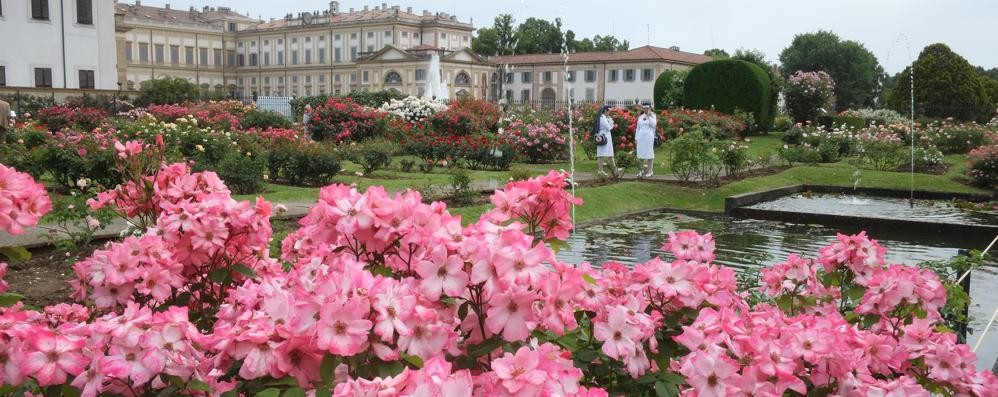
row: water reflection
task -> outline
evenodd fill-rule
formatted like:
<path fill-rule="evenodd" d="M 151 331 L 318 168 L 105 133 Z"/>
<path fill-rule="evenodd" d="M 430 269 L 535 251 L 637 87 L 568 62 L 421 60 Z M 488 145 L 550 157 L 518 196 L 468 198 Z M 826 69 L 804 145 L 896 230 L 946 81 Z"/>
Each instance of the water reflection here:
<path fill-rule="evenodd" d="M 569 246 L 558 253 L 559 260 L 569 263 L 589 262 L 596 265 L 611 261 L 631 265 L 644 262 L 655 256 L 672 259 L 672 255 L 662 251 L 661 246 L 667 240 L 669 231 L 685 230 L 712 231 L 716 244 L 717 262 L 738 269 L 749 269 L 771 265 L 783 260 L 791 253 L 814 258 L 819 250 L 835 240 L 837 230 L 819 225 L 806 225 L 736 218 L 706 214 L 694 216 L 660 211 L 581 228 L 568 239 Z M 911 265 L 930 260 L 944 260 L 954 257 L 962 250 L 984 248 L 963 245 L 959 236 L 916 235 L 904 229 L 890 232 L 881 232 L 871 236 L 888 248 L 886 259 L 889 263 L 903 263 Z M 998 294 L 990 293 L 998 283 L 998 275 L 992 267 L 973 272 L 971 279 L 971 292 L 973 300 L 970 311 L 973 318 L 969 343 L 973 345 L 998 302 Z M 979 350 L 979 368 L 990 368 L 998 353 L 998 334 L 992 333 Z"/>
<path fill-rule="evenodd" d="M 858 216 L 872 218 L 903 219 L 913 219 L 930 222 L 982 225 L 998 225 L 998 214 L 986 212 L 968 212 L 955 207 L 947 200 L 916 200 L 913 207 L 905 199 L 876 197 L 863 197 L 828 194 L 817 194 L 811 195 L 798 194 L 771 201 L 758 203 L 747 208 L 818 214 Z"/>

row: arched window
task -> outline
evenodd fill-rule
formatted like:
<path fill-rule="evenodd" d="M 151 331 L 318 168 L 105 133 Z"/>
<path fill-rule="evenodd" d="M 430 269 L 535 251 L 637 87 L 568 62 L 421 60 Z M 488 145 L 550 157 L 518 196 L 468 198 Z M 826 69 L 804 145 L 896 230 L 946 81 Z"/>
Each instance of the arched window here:
<path fill-rule="evenodd" d="M 455 85 L 470 85 L 470 77 L 467 73 L 462 71 L 462 72 L 458 73 L 455 79 Z"/>
<path fill-rule="evenodd" d="M 393 71 L 388 73 L 387 73 L 385 77 L 385 84 L 400 84 L 402 83 L 402 79 L 399 73 Z"/>

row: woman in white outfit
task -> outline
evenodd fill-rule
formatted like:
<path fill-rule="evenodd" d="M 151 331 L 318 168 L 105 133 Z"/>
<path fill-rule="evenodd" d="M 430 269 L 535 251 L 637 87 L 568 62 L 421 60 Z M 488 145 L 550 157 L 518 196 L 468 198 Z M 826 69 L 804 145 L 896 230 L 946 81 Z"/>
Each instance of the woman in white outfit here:
<path fill-rule="evenodd" d="M 652 110 L 650 104 L 643 104 L 643 112 L 638 118 L 636 125 L 635 137 L 636 147 L 636 153 L 639 163 L 639 171 L 637 175 L 638 178 L 649 177 L 653 176 L 654 150 L 654 144 L 657 127 L 657 118 Z"/>
<path fill-rule="evenodd" d="M 611 131 L 615 125 L 611 117 L 604 113 L 611 107 L 607 105 L 603 105 L 598 111 L 596 121 L 594 139 L 596 135 L 602 135 L 605 139 L 603 145 L 597 145 L 596 158 L 597 156 L 597 174 L 603 176 L 607 175 L 604 167 L 608 158 L 612 167 L 611 171 L 616 170 L 614 156 L 613 141 Z"/>

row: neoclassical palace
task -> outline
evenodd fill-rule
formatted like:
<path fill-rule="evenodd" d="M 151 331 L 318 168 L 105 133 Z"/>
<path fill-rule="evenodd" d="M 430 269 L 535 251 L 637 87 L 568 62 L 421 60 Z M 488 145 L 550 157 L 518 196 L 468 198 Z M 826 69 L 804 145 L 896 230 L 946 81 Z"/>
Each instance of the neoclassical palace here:
<path fill-rule="evenodd" d="M 343 9 L 338 1 L 330 1 L 326 9 L 286 15 L 279 19 L 261 20 L 225 7 L 175 9 L 168 4 L 160 7 L 107 0 L 21 0 L 0 2 L 0 36 L 5 38 L 0 46 L 0 90 L 21 87 L 73 90 L 134 90 L 145 80 L 167 76 L 185 78 L 205 89 L 247 99 L 257 96 L 295 96 L 356 91 L 395 90 L 406 95 L 422 95 L 432 54 L 440 56 L 441 80 L 447 83 L 451 96 L 514 101 L 562 101 L 569 96 L 582 101 L 628 101 L 650 99 L 654 77 L 665 70 L 690 67 L 711 58 L 670 48 L 643 47 L 628 51 L 571 54 L 568 74 L 559 53 L 485 58 L 470 51 L 474 26 L 450 14 L 385 5 Z"/>

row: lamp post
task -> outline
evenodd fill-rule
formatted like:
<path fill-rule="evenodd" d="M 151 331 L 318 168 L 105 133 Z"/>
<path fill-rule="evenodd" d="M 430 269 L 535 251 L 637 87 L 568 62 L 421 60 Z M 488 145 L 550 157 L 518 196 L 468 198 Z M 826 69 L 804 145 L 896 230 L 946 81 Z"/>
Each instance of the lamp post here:
<path fill-rule="evenodd" d="M 122 84 L 120 81 L 116 83 L 118 88 L 115 95 L 114 102 L 114 113 L 117 114 L 118 112 L 118 102 L 120 98 L 120 94 L 122 89 Z"/>

